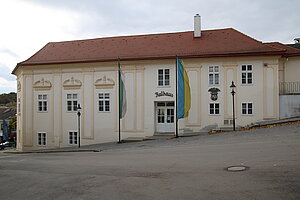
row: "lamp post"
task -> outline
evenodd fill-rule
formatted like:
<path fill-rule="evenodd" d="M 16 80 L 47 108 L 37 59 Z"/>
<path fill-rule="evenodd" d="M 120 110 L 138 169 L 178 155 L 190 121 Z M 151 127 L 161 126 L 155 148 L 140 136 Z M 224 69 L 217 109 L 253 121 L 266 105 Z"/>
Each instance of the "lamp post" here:
<path fill-rule="evenodd" d="M 232 91 L 231 91 L 233 103 L 233 129 L 235 132 L 235 109 L 234 96 L 236 92 L 235 91 L 236 85 L 235 87 L 233 80 L 232 83 L 230 87 Z"/>
<path fill-rule="evenodd" d="M 80 134 L 81 136 L 80 131 L 80 123 L 81 109 L 80 104 L 78 104 L 77 109 L 78 123 L 78 148 L 80 148 Z"/>

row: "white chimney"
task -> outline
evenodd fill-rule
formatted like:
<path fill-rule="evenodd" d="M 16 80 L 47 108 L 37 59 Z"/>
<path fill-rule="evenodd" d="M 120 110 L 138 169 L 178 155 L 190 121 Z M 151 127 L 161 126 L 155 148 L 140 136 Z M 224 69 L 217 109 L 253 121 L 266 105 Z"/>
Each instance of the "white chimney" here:
<path fill-rule="evenodd" d="M 198 14 L 197 13 L 194 17 L 194 37 L 201 37 L 201 16 Z"/>

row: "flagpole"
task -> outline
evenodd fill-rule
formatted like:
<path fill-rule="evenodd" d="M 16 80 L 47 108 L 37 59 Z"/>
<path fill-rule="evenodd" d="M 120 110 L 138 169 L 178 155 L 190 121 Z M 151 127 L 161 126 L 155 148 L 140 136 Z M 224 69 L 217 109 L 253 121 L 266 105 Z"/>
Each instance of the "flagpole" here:
<path fill-rule="evenodd" d="M 120 77 L 121 77 L 120 70 L 120 58 L 118 58 L 118 98 L 119 96 L 118 101 L 118 106 L 119 104 L 118 114 L 119 112 L 118 117 L 118 137 L 119 135 L 118 139 L 118 143 L 121 143 L 121 125 L 120 120 L 121 122 L 120 118 L 121 120 L 120 108 L 121 104 L 120 106 L 120 92 L 121 94 L 120 89 L 121 91 L 120 84 L 120 80 L 121 82 Z"/>
<path fill-rule="evenodd" d="M 176 101 L 175 99 L 176 105 L 175 103 L 176 107 L 176 117 L 175 130 L 176 128 L 175 133 L 175 137 L 178 138 L 178 58 L 176 54 L 176 67 L 175 65 L 176 77 L 175 75 L 176 79 Z"/>

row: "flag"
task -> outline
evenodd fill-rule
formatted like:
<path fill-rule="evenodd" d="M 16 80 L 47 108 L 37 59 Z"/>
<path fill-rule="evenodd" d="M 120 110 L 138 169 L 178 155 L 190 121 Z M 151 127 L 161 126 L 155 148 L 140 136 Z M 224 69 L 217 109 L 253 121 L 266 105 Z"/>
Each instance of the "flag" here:
<path fill-rule="evenodd" d="M 188 117 L 188 115 L 191 105 L 191 96 L 190 91 L 189 80 L 188 75 L 185 69 L 184 70 L 184 65 L 183 61 L 177 58 L 178 76 L 178 90 L 177 109 L 177 119 L 184 118 Z"/>
<path fill-rule="evenodd" d="M 4 119 L 3 121 L 3 140 L 8 141 L 9 140 L 8 133 L 8 128 L 7 123 Z"/>
<path fill-rule="evenodd" d="M 125 81 L 125 77 L 122 71 L 121 70 L 120 66 L 120 62 L 118 63 L 119 79 L 119 118 L 121 119 L 125 116 L 127 107 L 126 98 Z"/>

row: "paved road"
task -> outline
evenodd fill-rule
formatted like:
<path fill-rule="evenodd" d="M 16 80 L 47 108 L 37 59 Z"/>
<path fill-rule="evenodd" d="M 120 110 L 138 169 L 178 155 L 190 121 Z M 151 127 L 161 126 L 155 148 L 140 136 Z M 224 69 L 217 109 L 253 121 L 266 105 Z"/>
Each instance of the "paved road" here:
<path fill-rule="evenodd" d="M 116 145 L 99 145 L 98 148 L 106 150 L 99 152 L 55 153 L 41 154 L 43 153 L 17 155 L 0 153 L 0 199 L 59 199 L 126 199 L 130 200 L 137 199 L 208 199 L 235 199 L 239 200 L 248 199 L 285 199 L 300 199 L 300 124 L 293 125 L 233 133 L 226 133 L 168 140 L 149 141 Z M 229 172 L 223 169 L 235 165 L 244 165 L 249 167 L 247 171 L 237 172 Z"/>

